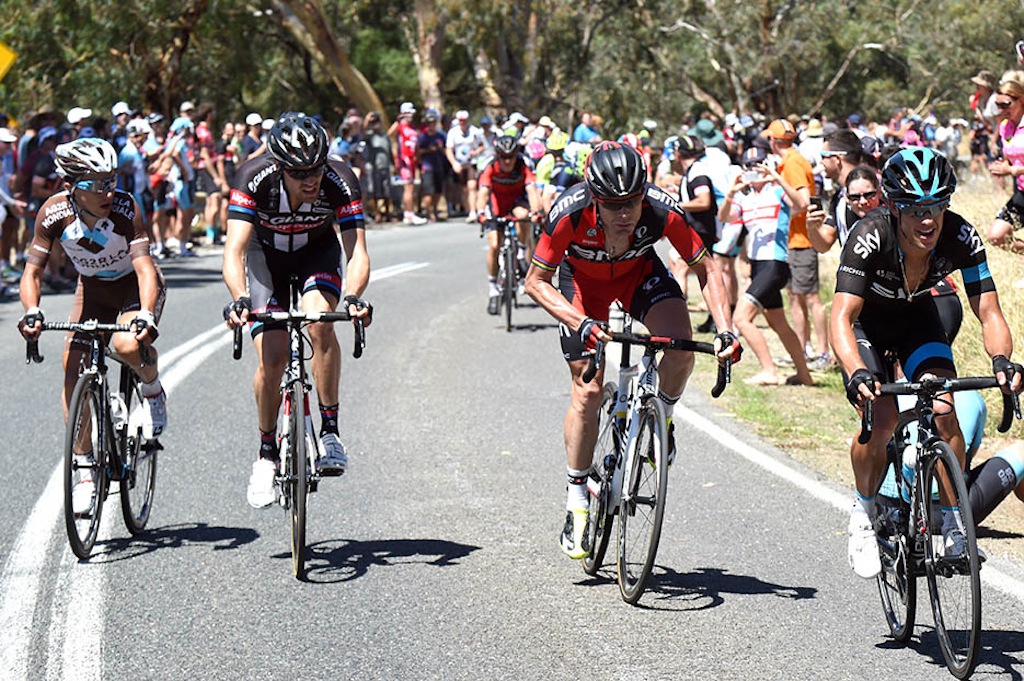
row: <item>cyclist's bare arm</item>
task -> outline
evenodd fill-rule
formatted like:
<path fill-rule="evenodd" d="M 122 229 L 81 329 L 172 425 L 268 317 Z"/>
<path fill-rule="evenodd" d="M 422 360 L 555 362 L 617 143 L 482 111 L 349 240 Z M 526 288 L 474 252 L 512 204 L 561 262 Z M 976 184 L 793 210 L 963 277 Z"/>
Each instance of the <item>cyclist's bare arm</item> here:
<path fill-rule="evenodd" d="M 854 322 L 859 318 L 864 304 L 864 299 L 860 297 L 849 293 L 837 292 L 833 300 L 829 323 L 831 342 L 834 355 L 847 376 L 852 376 L 857 370 L 866 368 L 857 345 L 853 327 Z M 861 386 L 861 394 L 867 399 L 873 399 L 872 391 L 865 386 Z"/>
<path fill-rule="evenodd" d="M 689 266 L 697 278 L 705 301 L 717 327 L 721 329 L 732 329 L 731 313 L 723 279 L 718 265 L 708 251 L 703 257 Z"/>
<path fill-rule="evenodd" d="M 357 228 L 341 232 L 341 241 L 347 262 L 344 283 L 346 296 L 353 295 L 360 299 L 369 282 L 370 270 L 370 261 L 366 246 L 365 235 L 365 230 Z M 364 324 L 370 324 L 369 309 L 350 305 L 348 312 L 355 318 L 364 318 Z"/>
<path fill-rule="evenodd" d="M 1001 355 L 1007 358 L 1012 358 L 1013 343 L 1010 331 L 1000 306 L 997 292 L 993 290 L 969 297 L 969 302 L 973 312 L 981 322 L 984 346 L 986 351 L 991 358 Z M 1021 378 L 1019 374 L 1013 377 L 1011 388 L 1014 392 L 1019 392 L 1021 387 Z"/>
<path fill-rule="evenodd" d="M 229 219 L 227 225 L 227 232 L 224 249 L 222 273 L 226 285 L 233 300 L 245 295 L 247 291 L 247 286 L 245 254 L 254 229 L 253 224 L 243 220 Z M 243 311 L 240 319 L 233 312 L 227 324 L 233 327 L 239 325 L 245 321 L 248 315 L 248 311 Z"/>

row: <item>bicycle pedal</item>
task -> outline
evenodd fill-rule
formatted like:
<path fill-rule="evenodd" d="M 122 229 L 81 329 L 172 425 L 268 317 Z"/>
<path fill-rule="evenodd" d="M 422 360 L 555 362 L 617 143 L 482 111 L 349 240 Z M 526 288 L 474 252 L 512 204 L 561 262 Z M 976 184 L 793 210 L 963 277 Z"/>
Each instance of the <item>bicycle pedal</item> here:
<path fill-rule="evenodd" d="M 164 449 L 164 448 L 158 439 L 150 439 L 152 440 L 147 440 L 142 443 L 141 448 L 149 452 L 156 451 L 160 451 Z"/>
<path fill-rule="evenodd" d="M 321 478 L 332 477 L 339 477 L 343 475 L 345 471 L 341 469 L 328 469 L 319 470 L 318 474 Z"/>

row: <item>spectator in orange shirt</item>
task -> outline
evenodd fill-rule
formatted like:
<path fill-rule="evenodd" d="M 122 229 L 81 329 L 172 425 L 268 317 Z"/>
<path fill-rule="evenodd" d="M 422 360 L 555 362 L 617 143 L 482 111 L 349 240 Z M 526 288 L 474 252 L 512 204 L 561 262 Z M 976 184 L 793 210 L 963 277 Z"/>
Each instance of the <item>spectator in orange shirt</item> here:
<path fill-rule="evenodd" d="M 818 255 L 807 234 L 806 210 L 791 216 L 788 244 L 788 263 L 790 268 L 789 297 L 793 326 L 805 349 L 805 354 L 816 360 L 828 357 L 828 343 L 825 311 L 819 296 Z M 816 203 L 810 198 L 815 196 L 815 184 L 812 166 L 793 145 L 798 133 L 790 121 L 782 118 L 772 121 L 763 134 L 769 138 L 772 153 L 779 157 L 778 172 L 792 188 L 802 196 L 804 205 Z M 812 349 L 810 341 L 812 323 L 817 347 Z"/>

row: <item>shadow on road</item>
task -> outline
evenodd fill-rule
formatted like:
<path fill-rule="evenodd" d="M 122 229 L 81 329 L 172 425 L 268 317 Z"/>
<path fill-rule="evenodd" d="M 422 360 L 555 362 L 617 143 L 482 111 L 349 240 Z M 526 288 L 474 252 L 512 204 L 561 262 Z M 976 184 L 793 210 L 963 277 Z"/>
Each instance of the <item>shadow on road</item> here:
<path fill-rule="evenodd" d="M 683 573 L 656 565 L 646 591 L 637 607 L 655 610 L 668 609 L 655 604 L 657 602 L 677 604 L 683 602 L 690 604 L 684 610 L 704 610 L 720 606 L 725 602 L 727 595 L 766 595 L 799 600 L 815 598 L 818 590 L 810 587 L 788 586 L 766 582 L 755 577 L 729 574 L 726 570 L 715 568 L 697 568 L 694 572 Z M 615 567 L 611 565 L 601 571 L 599 575 L 579 583 L 583 585 L 593 585 L 615 583 Z"/>
<path fill-rule="evenodd" d="M 407 564 L 420 564 L 447 567 L 458 564 L 460 560 L 481 547 L 436 539 L 409 539 L 362 541 L 338 539 L 309 545 L 306 580 L 313 583 L 335 583 L 348 581 L 364 576 L 372 566 L 384 567 Z M 273 556 L 290 560 L 290 552 Z"/>
<path fill-rule="evenodd" d="M 975 673 L 992 671 L 987 667 L 993 667 L 1007 674 L 1007 678 L 1016 681 L 1024 680 L 1024 675 L 1019 670 L 1023 660 L 1016 654 L 1024 650 L 1024 632 L 1001 630 L 982 630 L 980 636 L 981 644 Z M 885 650 L 906 648 L 928 658 L 930 662 L 940 669 L 946 667 L 946 663 L 942 655 L 935 629 L 930 625 L 923 626 L 919 624 L 912 639 L 904 645 L 888 638 L 876 644 L 876 648 Z M 886 630 L 882 622 L 882 631 Z"/>
<path fill-rule="evenodd" d="M 189 523 L 149 529 L 137 536 L 118 537 L 97 543 L 89 562 L 115 562 L 129 559 L 158 550 L 180 548 L 187 546 L 206 546 L 215 551 L 233 550 L 255 541 L 260 534 L 251 528 L 212 526 L 202 523 Z"/>

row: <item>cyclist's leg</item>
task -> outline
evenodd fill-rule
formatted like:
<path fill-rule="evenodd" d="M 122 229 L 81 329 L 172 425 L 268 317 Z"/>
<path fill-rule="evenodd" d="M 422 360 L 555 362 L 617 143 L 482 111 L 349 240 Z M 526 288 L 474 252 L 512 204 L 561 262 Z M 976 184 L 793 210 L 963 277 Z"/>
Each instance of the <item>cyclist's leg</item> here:
<path fill-rule="evenodd" d="M 882 570 L 873 524 L 876 495 L 884 476 L 887 463 L 886 448 L 898 422 L 898 411 L 894 397 L 880 397 L 874 400 L 873 428 L 870 440 L 865 445 L 858 442 L 859 432 L 852 438 L 850 454 L 855 480 L 855 498 L 848 523 L 848 561 L 856 573 L 863 578 L 872 579 Z M 882 362 L 887 337 L 872 329 L 865 331 L 859 322 L 854 326 L 862 361 L 881 383 L 891 380 L 891 368 Z M 878 339 L 877 348 L 873 339 Z M 844 385 L 847 378 L 844 374 Z"/>
<path fill-rule="evenodd" d="M 258 362 L 257 370 L 254 375 L 254 392 L 257 405 L 258 423 L 261 434 L 260 458 L 278 459 L 276 438 L 278 414 L 281 402 L 280 383 L 289 357 L 288 336 L 284 326 L 276 324 L 254 323 L 250 328 Z M 290 263 L 284 256 L 273 253 L 265 253 L 259 243 L 254 243 L 247 248 L 246 257 L 247 282 L 254 311 L 282 310 L 282 301 L 286 306 L 289 299 L 289 287 Z"/>
<path fill-rule="evenodd" d="M 677 281 L 673 278 L 660 260 L 654 260 L 637 281 L 631 283 L 630 297 L 622 299 L 631 301 L 625 311 L 641 322 L 655 335 L 677 338 L 692 338 L 692 330 L 686 300 Z M 667 416 L 671 419 L 672 407 L 681 395 L 693 370 L 694 364 L 693 353 L 670 350 L 665 352 L 658 366 L 659 378 L 659 396 L 665 404 Z"/>

